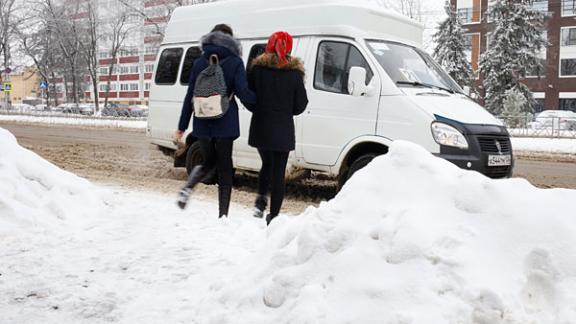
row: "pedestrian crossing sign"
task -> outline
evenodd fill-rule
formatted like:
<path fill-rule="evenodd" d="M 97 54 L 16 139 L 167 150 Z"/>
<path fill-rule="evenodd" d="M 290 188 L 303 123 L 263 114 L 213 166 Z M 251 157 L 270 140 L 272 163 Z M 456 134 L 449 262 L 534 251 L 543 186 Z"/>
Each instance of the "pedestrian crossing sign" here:
<path fill-rule="evenodd" d="M 2 85 L 2 91 L 7 92 L 12 92 L 12 82 L 4 82 Z"/>

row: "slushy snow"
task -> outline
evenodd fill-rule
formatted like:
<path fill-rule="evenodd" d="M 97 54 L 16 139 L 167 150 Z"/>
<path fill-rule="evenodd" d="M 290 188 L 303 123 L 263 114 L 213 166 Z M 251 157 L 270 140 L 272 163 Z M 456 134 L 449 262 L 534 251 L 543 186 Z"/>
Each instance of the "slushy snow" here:
<path fill-rule="evenodd" d="M 232 206 L 230 219 L 218 220 L 216 204 L 193 199 L 184 213 L 175 208 L 174 196 L 109 188 L 103 204 L 97 194 L 84 213 L 60 216 L 47 204 L 35 203 L 31 219 L 24 208 L 14 212 L 24 198 L 14 198 L 16 189 L 4 189 L 5 178 L 20 192 L 52 193 L 46 200 L 61 207 L 62 202 L 74 208 L 81 199 L 71 199 L 72 192 L 81 196 L 97 187 L 60 170 L 20 147 L 4 130 L 0 142 L 19 154 L 0 154 L 0 177 L 3 191 L 0 219 L 13 230 L 0 235 L 0 323 L 416 323 L 511 324 L 574 323 L 576 319 L 576 224 L 573 211 L 576 191 L 559 189 L 537 189 L 522 179 L 492 180 L 477 173 L 462 170 L 408 142 L 394 142 L 388 155 L 378 158 L 354 176 L 334 199 L 297 216 L 280 215 L 269 228 L 242 207 Z M 19 219 L 49 221 L 63 231 L 45 231 L 27 235 L 31 228 Z M 39 187 L 24 169 L 45 171 L 51 179 Z M 23 176 L 12 177 L 16 169 Z"/>

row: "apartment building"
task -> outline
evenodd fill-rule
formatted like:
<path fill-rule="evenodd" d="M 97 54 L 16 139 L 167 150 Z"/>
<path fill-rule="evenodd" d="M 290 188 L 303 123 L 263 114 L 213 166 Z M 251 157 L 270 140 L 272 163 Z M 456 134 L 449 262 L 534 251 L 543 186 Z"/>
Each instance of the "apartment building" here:
<path fill-rule="evenodd" d="M 544 50 L 540 54 L 545 71 L 540 77 L 530 76 L 523 81 L 533 92 L 537 102 L 536 111 L 541 111 L 545 109 L 559 109 L 576 111 L 576 0 L 534 0 L 533 7 L 548 14 L 545 34 L 550 46 Z M 493 24 L 487 13 L 493 0 L 450 0 L 452 5 L 457 11 L 466 32 L 469 58 L 474 71 L 478 70 L 480 57 L 487 47 L 489 37 Z"/>
<path fill-rule="evenodd" d="M 171 12 L 176 6 L 193 4 L 195 0 L 129 0 L 129 15 L 124 28 L 129 31 L 115 60 L 112 57 L 110 49 L 112 42 L 111 37 L 114 19 L 127 8 L 119 0 L 95 0 L 102 30 L 99 44 L 98 57 L 98 95 L 101 103 L 108 96 L 108 102 L 126 104 L 147 104 L 149 95 L 150 84 L 157 52 L 162 39 L 163 32 Z M 85 76 L 85 83 L 82 88 L 84 102 L 93 102 L 95 98 L 89 76 Z M 54 81 L 59 101 L 70 101 L 72 98 L 67 98 L 63 78 L 59 77 Z M 87 19 L 87 15 L 80 12 L 71 18 L 81 22 Z M 109 69 L 114 62 L 113 73 L 109 75 Z M 65 0 L 74 2 L 83 0 Z"/>

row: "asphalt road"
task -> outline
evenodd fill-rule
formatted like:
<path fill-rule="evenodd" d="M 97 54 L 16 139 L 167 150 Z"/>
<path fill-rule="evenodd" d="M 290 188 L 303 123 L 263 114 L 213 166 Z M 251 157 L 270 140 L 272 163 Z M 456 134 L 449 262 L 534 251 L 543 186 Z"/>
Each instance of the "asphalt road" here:
<path fill-rule="evenodd" d="M 96 182 L 145 190 L 153 189 L 158 191 L 177 192 L 186 177 L 184 169 L 173 169 L 171 158 L 162 154 L 157 148 L 149 143 L 143 131 L 94 128 L 78 128 L 67 126 L 51 126 L 28 125 L 0 122 L 0 127 L 7 129 L 16 136 L 20 144 L 32 150 L 46 159 L 67 170 Z M 576 189 L 576 156 L 550 156 L 517 154 L 516 161 L 515 176 L 525 178 L 535 185 L 544 188 L 554 188 L 559 187 Z M 288 189 L 288 198 L 285 205 L 286 211 L 299 212 L 308 206 L 330 198 L 335 194 L 335 183 L 330 180 L 317 178 L 290 183 Z M 247 175 L 236 176 L 236 187 L 235 202 L 248 206 L 252 204 L 256 179 Z M 198 190 L 200 194 L 209 197 L 216 197 L 214 186 L 203 186 Z"/>

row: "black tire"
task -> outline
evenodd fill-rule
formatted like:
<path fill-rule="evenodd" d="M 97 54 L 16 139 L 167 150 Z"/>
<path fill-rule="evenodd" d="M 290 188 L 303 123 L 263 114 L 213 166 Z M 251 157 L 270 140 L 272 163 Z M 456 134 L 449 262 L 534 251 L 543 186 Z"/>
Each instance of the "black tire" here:
<path fill-rule="evenodd" d="M 187 152 L 186 159 L 186 171 L 189 176 L 192 170 L 195 166 L 200 165 L 204 162 L 204 158 L 201 151 L 200 147 L 200 143 L 196 141 L 189 148 Z"/>
<path fill-rule="evenodd" d="M 361 156 L 356 159 L 350 166 L 348 170 L 345 174 L 340 177 L 338 187 L 338 192 L 342 188 L 347 181 L 359 170 L 363 168 L 371 162 L 377 155 L 378 154 L 370 153 Z"/>

